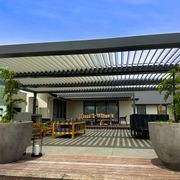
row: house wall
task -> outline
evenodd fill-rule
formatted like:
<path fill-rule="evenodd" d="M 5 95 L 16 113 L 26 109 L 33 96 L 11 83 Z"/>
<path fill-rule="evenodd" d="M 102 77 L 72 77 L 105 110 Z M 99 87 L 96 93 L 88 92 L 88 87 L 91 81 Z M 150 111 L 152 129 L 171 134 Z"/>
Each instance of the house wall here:
<path fill-rule="evenodd" d="M 26 108 L 26 112 L 34 113 L 33 112 L 33 93 L 27 92 L 26 95 L 26 103 L 27 101 Z"/>
<path fill-rule="evenodd" d="M 67 102 L 67 118 L 77 118 L 81 112 L 82 114 L 83 112 L 83 101 L 80 101 L 70 100 L 68 101 Z M 129 122 L 129 117 L 133 112 L 132 106 L 133 102 L 131 101 L 119 101 L 119 112 L 120 116 L 126 116 L 127 114 L 127 119 Z"/>
<path fill-rule="evenodd" d="M 26 103 L 22 103 L 18 104 L 15 105 L 15 107 L 21 108 L 21 112 L 26 112 L 26 104 L 27 103 L 26 100 L 26 93 L 24 92 L 20 92 L 22 91 L 18 92 L 18 94 L 13 96 L 15 98 L 20 98 L 25 100 Z"/>
<path fill-rule="evenodd" d="M 37 114 L 38 112 L 38 114 L 42 114 L 42 118 L 48 118 L 52 119 L 53 115 L 53 96 L 52 98 L 49 94 L 45 93 L 40 93 L 42 94 L 37 94 L 38 110 Z"/>
<path fill-rule="evenodd" d="M 38 107 L 38 114 L 42 114 L 42 118 L 47 118 L 48 114 L 48 95 L 46 94 L 39 94 L 37 95 Z"/>
<path fill-rule="evenodd" d="M 127 116 L 127 120 L 129 123 L 130 119 L 130 115 L 133 114 L 133 101 L 119 101 L 119 117 L 126 116 Z"/>
<path fill-rule="evenodd" d="M 53 115 L 53 99 L 55 98 L 51 97 L 48 97 L 48 103 L 47 114 L 47 118 L 50 118 L 52 121 Z"/>
<path fill-rule="evenodd" d="M 52 119 L 53 115 L 53 99 L 55 99 L 48 94 L 37 94 L 37 98 L 38 112 L 36 113 L 42 114 L 43 119 L 44 118 L 48 118 Z M 67 100 L 67 104 L 66 111 L 67 118 L 77 118 L 81 112 L 82 114 L 83 112 L 83 101 L 79 100 Z M 129 118 L 132 113 L 133 115 L 133 101 L 119 101 L 119 117 L 122 116 L 126 116 L 127 114 L 127 121 L 129 121 Z M 33 112 L 33 93 L 22 93 L 22 92 L 18 94 L 17 97 L 20 97 L 26 99 L 27 103 L 27 105 L 23 104 L 17 106 L 22 108 L 22 112 Z M 149 114 L 157 114 L 157 105 L 146 105 L 146 113 Z M 172 117 L 172 115 L 170 106 L 168 106 L 167 111 L 167 112 L 170 116 L 171 119 Z"/>
<path fill-rule="evenodd" d="M 83 113 L 83 101 L 78 101 L 72 100 L 74 101 L 67 101 L 67 118 L 77 118 L 80 113 Z M 127 121 L 129 121 L 130 115 L 133 114 L 133 101 L 119 101 L 119 117 L 122 116 L 126 116 L 127 114 Z M 157 105 L 146 105 L 146 113 L 149 114 L 157 114 Z M 171 111 L 169 106 L 168 105 L 167 113 L 170 114 L 170 118 L 171 116 Z"/>
<path fill-rule="evenodd" d="M 49 94 L 43 93 L 39 94 L 37 94 L 37 100 L 36 104 L 38 108 L 37 107 L 37 112 L 35 113 L 39 114 L 42 114 L 42 118 L 51 118 L 52 120 L 53 112 L 53 96 L 52 98 Z M 26 102 L 27 100 L 26 112 L 34 113 L 33 112 L 33 101 L 34 97 L 33 93 L 27 93 L 27 95 Z"/>

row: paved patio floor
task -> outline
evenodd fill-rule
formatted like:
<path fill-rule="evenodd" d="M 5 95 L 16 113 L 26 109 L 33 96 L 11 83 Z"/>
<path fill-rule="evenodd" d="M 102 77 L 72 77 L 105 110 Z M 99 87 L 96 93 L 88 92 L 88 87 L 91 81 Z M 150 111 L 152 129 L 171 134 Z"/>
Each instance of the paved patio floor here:
<path fill-rule="evenodd" d="M 124 146 L 123 143 L 118 143 L 123 146 L 113 146 L 112 147 L 111 142 L 115 138 L 120 138 L 120 142 L 123 142 L 121 138 L 130 138 L 127 131 L 113 131 L 109 130 L 107 131 L 91 130 L 87 131 L 86 135 L 80 136 L 73 140 L 68 138 L 58 138 L 54 139 L 50 137 L 46 137 L 44 140 L 43 151 L 43 156 L 38 158 L 31 158 L 32 147 L 30 145 L 27 149 L 27 155 L 24 156 L 22 160 L 12 163 L 4 164 L 0 164 L 0 180 L 25 180 L 56 179 L 85 179 L 83 180 L 94 179 L 99 180 L 104 179 L 108 180 L 119 179 L 136 179 L 160 179 L 164 180 L 173 179 L 180 179 L 180 172 L 176 172 L 165 168 L 161 162 L 159 162 L 155 153 L 151 146 Z M 94 139 L 96 137 L 102 138 L 105 133 L 110 133 L 106 135 L 111 138 L 111 139 L 107 146 L 95 144 L 95 142 L 101 142 L 98 138 Z M 93 137 L 91 141 L 81 146 L 80 144 L 86 140 L 86 137 L 92 137 Z M 134 141 L 125 139 L 124 142 L 129 142 Z M 150 140 L 143 140 L 149 144 L 150 144 Z M 142 140 L 138 139 L 139 143 L 140 145 Z M 118 142 L 117 139 L 113 142 Z M 52 140 L 52 145 L 49 144 Z M 76 145 L 79 141 L 79 146 Z"/>
<path fill-rule="evenodd" d="M 150 140 L 146 139 L 135 139 L 131 137 L 130 132 L 129 130 L 125 129 L 97 129 L 93 130 L 87 130 L 86 133 L 87 134 L 79 135 L 74 139 L 69 138 L 71 137 L 64 136 L 53 138 L 50 136 L 45 137 L 43 140 L 43 152 L 44 154 L 59 155 L 57 154 L 64 155 L 74 155 L 97 156 L 106 156 L 111 157 L 115 156 L 122 157 L 145 158 L 155 158 L 157 157 L 153 149 L 152 148 Z M 32 151 L 32 146 L 28 147 L 27 152 L 31 153 Z"/>
<path fill-rule="evenodd" d="M 116 148 L 108 147 L 104 148 L 100 147 L 78 147 L 74 146 L 69 147 L 65 146 L 43 146 L 42 150 L 43 154 L 48 155 L 73 155 L 92 156 L 100 156 L 115 157 L 113 156 L 132 158 L 155 158 L 157 157 L 153 149 L 139 149 L 133 148 L 135 149 L 123 148 Z M 27 152 L 30 153 L 32 152 L 32 146 L 30 146 L 27 148 Z"/>
<path fill-rule="evenodd" d="M 51 136 L 44 137 L 43 144 L 47 146 L 67 146 L 86 147 L 105 147 L 124 148 L 135 148 L 144 149 L 142 148 L 149 149 L 147 148 L 152 149 L 150 140 L 146 139 L 136 139 L 131 137 L 129 129 L 87 129 L 85 134 L 77 135 L 76 139 L 71 139 L 70 136 L 60 136 L 56 138 L 52 138 Z"/>

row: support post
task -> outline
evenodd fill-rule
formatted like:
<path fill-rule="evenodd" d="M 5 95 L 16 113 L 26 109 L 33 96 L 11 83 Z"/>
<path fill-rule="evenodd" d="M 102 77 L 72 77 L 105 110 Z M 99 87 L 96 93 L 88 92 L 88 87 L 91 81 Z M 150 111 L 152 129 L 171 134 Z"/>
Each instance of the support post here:
<path fill-rule="evenodd" d="M 36 102 L 37 96 L 37 92 L 34 92 L 33 107 L 33 114 L 36 114 Z"/>
<path fill-rule="evenodd" d="M 175 109 L 175 105 L 176 103 L 174 98 L 175 96 L 176 91 L 175 93 L 176 89 L 175 90 L 176 86 L 175 77 L 175 72 L 173 72 L 173 104 L 174 110 L 173 108 L 174 115 L 174 119 L 176 123 L 177 121 L 177 119 Z"/>
<path fill-rule="evenodd" d="M 133 114 L 135 114 L 135 93 L 133 93 Z"/>

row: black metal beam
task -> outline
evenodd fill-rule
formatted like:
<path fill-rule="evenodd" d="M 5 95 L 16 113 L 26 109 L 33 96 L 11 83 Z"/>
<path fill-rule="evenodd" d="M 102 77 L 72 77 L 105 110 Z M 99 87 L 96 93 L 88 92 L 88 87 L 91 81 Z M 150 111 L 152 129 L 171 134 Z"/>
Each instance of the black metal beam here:
<path fill-rule="evenodd" d="M 53 84 L 30 84 L 22 85 L 22 87 L 27 88 L 35 88 L 52 87 L 83 87 L 100 86 L 115 86 L 122 85 L 153 85 L 158 84 L 163 80 L 161 79 L 155 79 L 145 80 L 136 79 L 132 80 L 124 80 L 108 81 L 91 82 L 83 82 L 79 83 L 77 82 L 73 83 L 69 83 Z"/>
<path fill-rule="evenodd" d="M 37 96 L 37 92 L 34 92 L 33 103 L 33 114 L 36 114 L 36 104 Z"/>
<path fill-rule="evenodd" d="M 95 100 L 104 100 L 102 101 L 106 100 L 107 101 L 114 100 L 118 101 L 116 100 L 127 101 L 132 99 L 129 97 L 117 97 L 119 96 L 115 97 L 105 96 L 107 97 L 97 97 L 91 98 L 93 97 L 86 97 L 88 98 L 82 97 L 83 98 L 79 97 L 78 98 L 74 97 L 65 97 L 65 100 L 80 100 L 89 101 L 92 100 L 90 101 Z"/>
<path fill-rule="evenodd" d="M 137 74 L 156 73 L 161 73 L 166 72 L 173 68 L 177 66 L 172 64 L 170 65 L 158 65 L 140 66 L 121 67 L 102 68 L 96 69 L 74 70 L 68 71 L 57 71 L 39 72 L 30 72 L 18 73 L 16 74 L 16 78 L 25 78 L 29 77 L 33 78 L 50 77 L 72 77 L 91 76 L 112 75 L 126 75 Z"/>
<path fill-rule="evenodd" d="M 46 91 L 38 91 L 38 93 L 76 93 L 91 92 L 115 92 L 130 91 L 144 91 L 144 90 L 146 91 L 157 90 L 157 88 L 151 87 L 137 87 L 133 88 L 109 88 L 95 89 L 91 90 L 93 89 L 79 90 L 73 90 L 57 91 L 58 90 L 54 91 L 52 90 Z"/>
<path fill-rule="evenodd" d="M 127 37 L 115 38 L 105 39 L 89 40 L 77 41 L 61 42 L 39 43 L 11 45 L 4 45 L 0 46 L 0 57 L 18 57 L 37 56 L 60 55 L 81 54 L 92 53 L 113 52 L 120 51 L 143 50 L 147 49 L 168 48 L 173 48 L 180 47 L 180 33 L 173 33 L 169 34 L 163 34 L 149 35 L 139 36 Z"/>

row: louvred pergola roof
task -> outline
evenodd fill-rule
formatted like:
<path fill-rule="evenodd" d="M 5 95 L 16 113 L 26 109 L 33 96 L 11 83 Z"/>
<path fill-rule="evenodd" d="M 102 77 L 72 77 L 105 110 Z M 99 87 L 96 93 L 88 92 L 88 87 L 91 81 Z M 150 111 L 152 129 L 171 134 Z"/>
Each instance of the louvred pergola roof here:
<path fill-rule="evenodd" d="M 95 96 L 101 93 L 101 92 L 109 94 L 120 92 L 148 90 L 155 90 L 159 82 L 168 77 L 167 71 L 172 68 L 177 67 L 180 63 L 180 33 L 176 33 L 172 34 L 168 34 L 152 35 L 129 37 L 107 39 L 78 41 L 60 42 L 28 44 L 14 45 L 6 45 L 0 46 L 0 67 L 6 67 L 17 72 L 16 78 L 19 79 L 22 84 L 22 89 L 33 92 L 48 93 L 52 93 L 57 94 L 62 97 L 65 97 L 70 94 L 76 96 L 81 96 L 83 97 L 89 93 Z"/>

